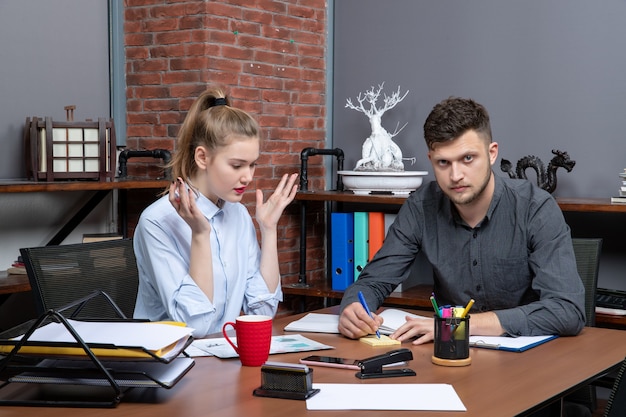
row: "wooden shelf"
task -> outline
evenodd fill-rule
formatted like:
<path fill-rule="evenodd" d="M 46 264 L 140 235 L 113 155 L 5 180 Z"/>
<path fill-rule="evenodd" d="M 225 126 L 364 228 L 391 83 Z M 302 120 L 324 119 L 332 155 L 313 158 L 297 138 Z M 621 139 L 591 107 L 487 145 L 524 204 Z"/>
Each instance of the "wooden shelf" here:
<path fill-rule="evenodd" d="M 171 181 L 162 179 L 116 179 L 104 181 L 80 180 L 82 181 L 56 181 L 52 182 L 20 180 L 5 180 L 0 180 L 0 193 L 19 193 L 42 192 L 69 191 L 104 191 L 118 189 L 152 189 L 165 188 Z"/>
<path fill-rule="evenodd" d="M 562 211 L 579 212 L 609 212 L 626 213 L 626 204 L 615 204 L 610 202 L 610 198 L 599 199 L 585 198 L 556 198 L 557 202 L 562 210 Z"/>
<path fill-rule="evenodd" d="M 299 201 L 329 201 L 355 203 L 390 204 L 401 205 L 405 202 L 407 197 L 389 194 L 379 194 L 357 195 L 350 191 L 334 191 L 310 191 L 298 192 L 295 199 Z M 559 198 L 555 198 L 562 210 L 572 212 L 611 212 L 626 213 L 626 204 L 614 204 L 610 202 L 610 198 Z"/>
<path fill-rule="evenodd" d="M 388 204 L 402 205 L 406 200 L 407 196 L 403 196 L 388 194 L 379 194 L 359 195 L 355 194 L 351 191 L 302 191 L 297 193 L 295 199 L 301 201 L 333 201 L 338 202 L 361 203 Z"/>
<path fill-rule="evenodd" d="M 83 191 L 94 191 L 88 199 L 49 241 L 48 245 L 61 243 L 82 220 L 109 194 L 114 190 L 119 190 L 120 218 L 123 236 L 127 237 L 127 220 L 126 203 L 128 190 L 143 189 L 165 189 L 171 181 L 164 179 L 150 179 L 117 178 L 100 181 L 88 180 L 38 181 L 19 179 L 14 180 L 0 179 L 0 193 L 21 193 L 54 192 L 66 191 L 70 192 Z"/>
<path fill-rule="evenodd" d="M 613 328 L 625 330 L 626 328 L 626 316 L 618 315 L 612 315 L 600 313 L 596 313 L 596 326 L 601 327 Z"/>
<path fill-rule="evenodd" d="M 392 292 L 385 301 L 384 305 L 389 306 L 394 305 L 408 308 L 425 309 L 433 310 L 429 298 L 432 293 L 432 285 L 418 285 L 401 292 Z M 283 294 L 319 297 L 337 299 L 341 299 L 345 291 L 334 290 L 326 283 L 323 284 L 318 284 L 307 287 L 303 287 L 296 284 L 292 285 L 288 284 L 282 285 Z"/>
<path fill-rule="evenodd" d="M 0 271 L 0 294 L 10 294 L 14 293 L 30 291 L 31 289 L 29 281 L 27 275 L 23 274 L 7 274 L 7 272 L 3 270 L 4 271 Z"/>

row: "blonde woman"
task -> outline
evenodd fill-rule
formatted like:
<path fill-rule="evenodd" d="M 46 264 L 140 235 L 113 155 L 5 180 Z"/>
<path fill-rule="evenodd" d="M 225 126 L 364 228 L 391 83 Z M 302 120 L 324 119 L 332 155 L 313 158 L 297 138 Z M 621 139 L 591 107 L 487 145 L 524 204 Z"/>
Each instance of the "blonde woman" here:
<path fill-rule="evenodd" d="M 194 336 L 199 337 L 220 331 L 224 322 L 234 320 L 240 313 L 274 315 L 282 298 L 277 250 L 277 224 L 284 209 L 294 199 L 297 189 L 297 174 L 284 175 L 270 198 L 264 202 L 262 190 L 256 190 L 256 218 L 261 234 L 261 247 L 251 216 L 241 201 L 244 193 L 251 185 L 260 150 L 260 130 L 257 122 L 246 112 L 231 106 L 224 92 L 216 89 L 205 92 L 194 102 L 179 132 L 177 148 L 171 162 L 173 181 L 165 195 L 143 211 L 134 234 L 134 248 L 137 260 L 140 280 L 134 317 L 140 318 L 181 321 L 195 329 Z"/>

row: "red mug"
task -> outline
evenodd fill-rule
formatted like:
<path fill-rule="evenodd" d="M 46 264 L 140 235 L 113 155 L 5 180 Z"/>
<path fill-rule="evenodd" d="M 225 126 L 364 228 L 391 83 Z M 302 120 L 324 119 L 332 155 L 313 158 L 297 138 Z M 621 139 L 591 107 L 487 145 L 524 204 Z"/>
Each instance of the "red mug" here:
<path fill-rule="evenodd" d="M 261 366 L 268 360 L 270 348 L 272 331 L 272 319 L 270 316 L 256 315 L 244 315 L 237 317 L 236 323 L 231 322 L 227 322 L 223 325 L 222 332 L 227 342 L 232 346 L 239 356 L 243 366 Z M 232 342 L 227 334 L 226 329 L 229 325 L 235 329 L 237 346 Z"/>

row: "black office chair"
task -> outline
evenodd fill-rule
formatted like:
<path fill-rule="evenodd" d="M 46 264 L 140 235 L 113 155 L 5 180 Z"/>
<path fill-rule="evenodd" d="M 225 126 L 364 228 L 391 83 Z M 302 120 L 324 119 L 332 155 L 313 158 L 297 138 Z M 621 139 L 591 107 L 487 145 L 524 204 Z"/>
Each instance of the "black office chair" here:
<path fill-rule="evenodd" d="M 572 239 L 577 265 L 577 269 L 585 288 L 585 299 L 586 325 L 591 327 L 595 326 L 595 314 L 597 286 L 601 250 L 603 240 L 600 238 L 574 238 Z"/>
<path fill-rule="evenodd" d="M 602 238 L 574 238 L 572 239 L 577 265 L 577 269 L 585 289 L 585 302 L 586 326 L 595 326 L 596 293 L 602 242 Z M 575 403 L 580 404 L 588 408 L 593 412 L 597 407 L 597 400 L 596 387 L 592 385 L 588 385 L 567 396 L 565 400 Z"/>
<path fill-rule="evenodd" d="M 132 318 L 138 289 L 138 273 L 131 239 L 120 239 L 89 243 L 49 246 L 20 249 L 29 279 L 38 315 L 40 315 L 51 309 L 61 308 L 91 294 L 97 290 L 104 292 L 111 298 L 127 318 Z M 78 318 L 108 319 L 119 317 L 105 297 L 93 297 L 80 312 Z M 63 312 L 64 317 L 70 317 L 75 310 L 69 309 Z"/>
<path fill-rule="evenodd" d="M 626 358 L 625 358 L 617 375 L 610 395 L 605 408 L 604 417 L 621 417 L 626 416 L 626 379 L 624 379 L 624 375 L 626 372 Z"/>

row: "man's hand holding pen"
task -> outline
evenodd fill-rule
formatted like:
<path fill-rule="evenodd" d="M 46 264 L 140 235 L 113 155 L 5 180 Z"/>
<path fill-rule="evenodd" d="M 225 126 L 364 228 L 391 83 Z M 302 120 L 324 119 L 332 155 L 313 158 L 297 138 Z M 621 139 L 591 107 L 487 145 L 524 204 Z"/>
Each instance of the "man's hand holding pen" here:
<path fill-rule="evenodd" d="M 353 339 L 357 339 L 371 334 L 375 334 L 383 322 L 382 318 L 374 313 L 370 316 L 360 302 L 355 302 L 348 305 L 343 311 L 339 319 L 339 323 L 338 327 L 340 332 L 344 335 Z"/>
<path fill-rule="evenodd" d="M 372 334 L 378 334 L 378 330 L 383 322 L 383 318 L 373 313 L 369 310 L 362 294 L 359 294 L 360 302 L 354 302 L 348 305 L 343 311 L 339 319 L 339 323 L 338 327 L 340 332 L 347 337 L 355 339 Z M 390 338 L 403 342 L 413 339 L 412 344 L 419 345 L 430 342 L 434 340 L 434 320 L 421 318 L 417 319 L 410 316 L 405 316 L 406 322 L 403 324 L 390 335 Z M 463 307 L 456 307 L 453 309 L 448 306 L 449 311 L 454 311 L 458 310 L 460 313 L 453 316 L 466 317 L 474 303 L 473 298 Z M 431 301 L 435 314 L 441 315 L 444 307 L 439 307 L 433 295 Z"/>

